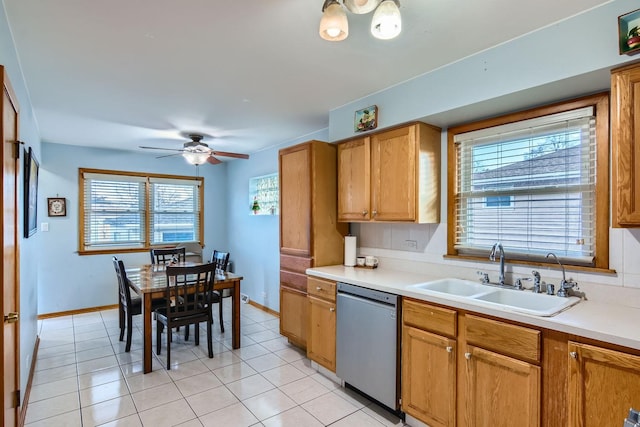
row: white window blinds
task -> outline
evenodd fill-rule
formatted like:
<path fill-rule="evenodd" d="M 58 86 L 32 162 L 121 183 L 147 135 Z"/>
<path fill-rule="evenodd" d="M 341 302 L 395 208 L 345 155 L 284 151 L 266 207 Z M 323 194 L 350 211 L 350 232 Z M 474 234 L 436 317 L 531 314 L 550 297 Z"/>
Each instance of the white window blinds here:
<path fill-rule="evenodd" d="M 140 247 L 144 245 L 145 189 L 145 178 L 128 176 L 85 173 L 84 178 L 84 243 L 85 249 L 94 250 L 106 247 L 118 246 L 123 247 Z"/>
<path fill-rule="evenodd" d="M 151 245 L 174 242 L 188 242 L 197 241 L 200 225 L 199 220 L 200 204 L 198 186 L 198 182 L 194 181 L 190 182 L 156 178 L 150 178 L 151 190 L 150 216 L 151 240 Z"/>
<path fill-rule="evenodd" d="M 596 151 L 594 110 L 591 106 L 579 109 L 456 135 L 454 139 L 456 154 L 457 170 L 455 218 L 456 222 L 455 247 L 459 254 L 486 255 L 493 244 L 500 241 L 511 259 L 540 260 L 550 251 L 574 264 L 592 265 L 595 254 L 595 205 Z"/>

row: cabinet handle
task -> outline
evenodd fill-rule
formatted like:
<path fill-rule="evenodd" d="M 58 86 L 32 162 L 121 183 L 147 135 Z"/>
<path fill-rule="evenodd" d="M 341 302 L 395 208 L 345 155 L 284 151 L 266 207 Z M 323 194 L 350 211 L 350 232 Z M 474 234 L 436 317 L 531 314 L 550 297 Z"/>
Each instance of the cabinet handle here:
<path fill-rule="evenodd" d="M 377 210 L 373 210 L 372 213 L 373 217 L 377 216 Z"/>
<path fill-rule="evenodd" d="M 467 360 L 470 360 L 471 358 L 471 354 L 470 352 L 466 352 L 464 355 Z"/>
<path fill-rule="evenodd" d="M 448 353 L 452 353 L 453 349 L 452 346 L 448 346 L 447 345 L 446 350 Z"/>
<path fill-rule="evenodd" d="M 335 312 L 335 308 L 334 307 L 330 307 L 329 310 L 331 312 Z"/>
<path fill-rule="evenodd" d="M 368 213 L 368 209 L 367 211 L 366 209 L 362 211 L 362 216 L 366 216 Z"/>
<path fill-rule="evenodd" d="M 573 359 L 577 359 L 578 357 L 577 352 L 573 351 L 569 353 L 570 355 Z"/>
<path fill-rule="evenodd" d="M 323 289 L 319 286 L 317 286 L 316 289 L 317 291 L 321 291 Z"/>

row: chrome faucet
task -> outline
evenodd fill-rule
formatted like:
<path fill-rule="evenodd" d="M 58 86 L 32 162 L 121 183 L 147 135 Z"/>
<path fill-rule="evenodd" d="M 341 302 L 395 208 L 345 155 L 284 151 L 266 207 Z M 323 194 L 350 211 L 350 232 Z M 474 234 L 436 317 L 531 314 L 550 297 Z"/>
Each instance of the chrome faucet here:
<path fill-rule="evenodd" d="M 496 242 L 493 246 L 490 253 L 489 258 L 490 261 L 495 261 L 496 254 L 496 250 L 498 250 L 499 254 L 500 270 L 498 282 L 501 286 L 505 284 L 504 265 L 504 252 L 503 247 L 500 242 Z"/>
<path fill-rule="evenodd" d="M 560 266 L 562 271 L 562 281 L 560 282 L 558 291 L 556 293 L 557 296 L 562 297 L 569 297 L 567 290 L 574 288 L 579 290 L 578 283 L 571 278 L 567 281 L 566 279 L 564 267 L 558 258 L 554 253 L 548 253 L 545 258 L 553 257 Z"/>

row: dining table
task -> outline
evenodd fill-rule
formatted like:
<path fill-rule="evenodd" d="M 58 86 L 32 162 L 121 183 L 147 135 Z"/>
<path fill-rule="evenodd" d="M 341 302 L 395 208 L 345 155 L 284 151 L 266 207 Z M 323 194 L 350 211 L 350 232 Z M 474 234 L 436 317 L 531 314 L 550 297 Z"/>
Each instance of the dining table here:
<path fill-rule="evenodd" d="M 164 298 L 167 284 L 166 265 L 162 264 L 148 264 L 137 267 L 127 268 L 126 272 L 132 287 L 142 297 L 143 331 L 143 370 L 145 374 L 152 371 L 152 298 Z M 232 349 L 240 348 L 240 283 L 243 277 L 229 272 L 221 272 L 215 274 L 213 289 L 221 292 L 225 289 L 231 289 L 232 305 Z M 190 266 L 201 265 L 201 263 L 187 261 L 171 264 L 175 266 Z"/>

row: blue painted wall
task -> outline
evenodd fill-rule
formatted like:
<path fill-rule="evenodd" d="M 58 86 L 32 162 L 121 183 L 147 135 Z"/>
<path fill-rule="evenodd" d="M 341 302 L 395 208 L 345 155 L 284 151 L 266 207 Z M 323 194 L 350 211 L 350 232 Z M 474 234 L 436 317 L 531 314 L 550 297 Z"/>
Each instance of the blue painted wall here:
<path fill-rule="evenodd" d="M 40 244 L 40 235 L 37 233 L 29 239 L 21 238 L 19 243 L 20 259 L 20 384 L 21 390 L 25 390 L 37 333 L 37 308 L 38 304 L 37 289 L 37 270 L 35 266 L 37 262 Z M 22 77 L 22 73 L 9 28 L 3 4 L 0 10 L 0 64 L 4 66 L 19 103 L 20 111 L 19 138 L 27 143 L 33 150 L 37 159 L 42 159 L 39 132 L 32 110 L 28 92 Z M 19 198 L 18 206 L 21 207 L 23 202 L 22 171 L 20 171 L 18 190 Z M 22 219 L 23 213 L 20 207 L 18 212 L 19 224 L 18 236 L 23 236 Z"/>

